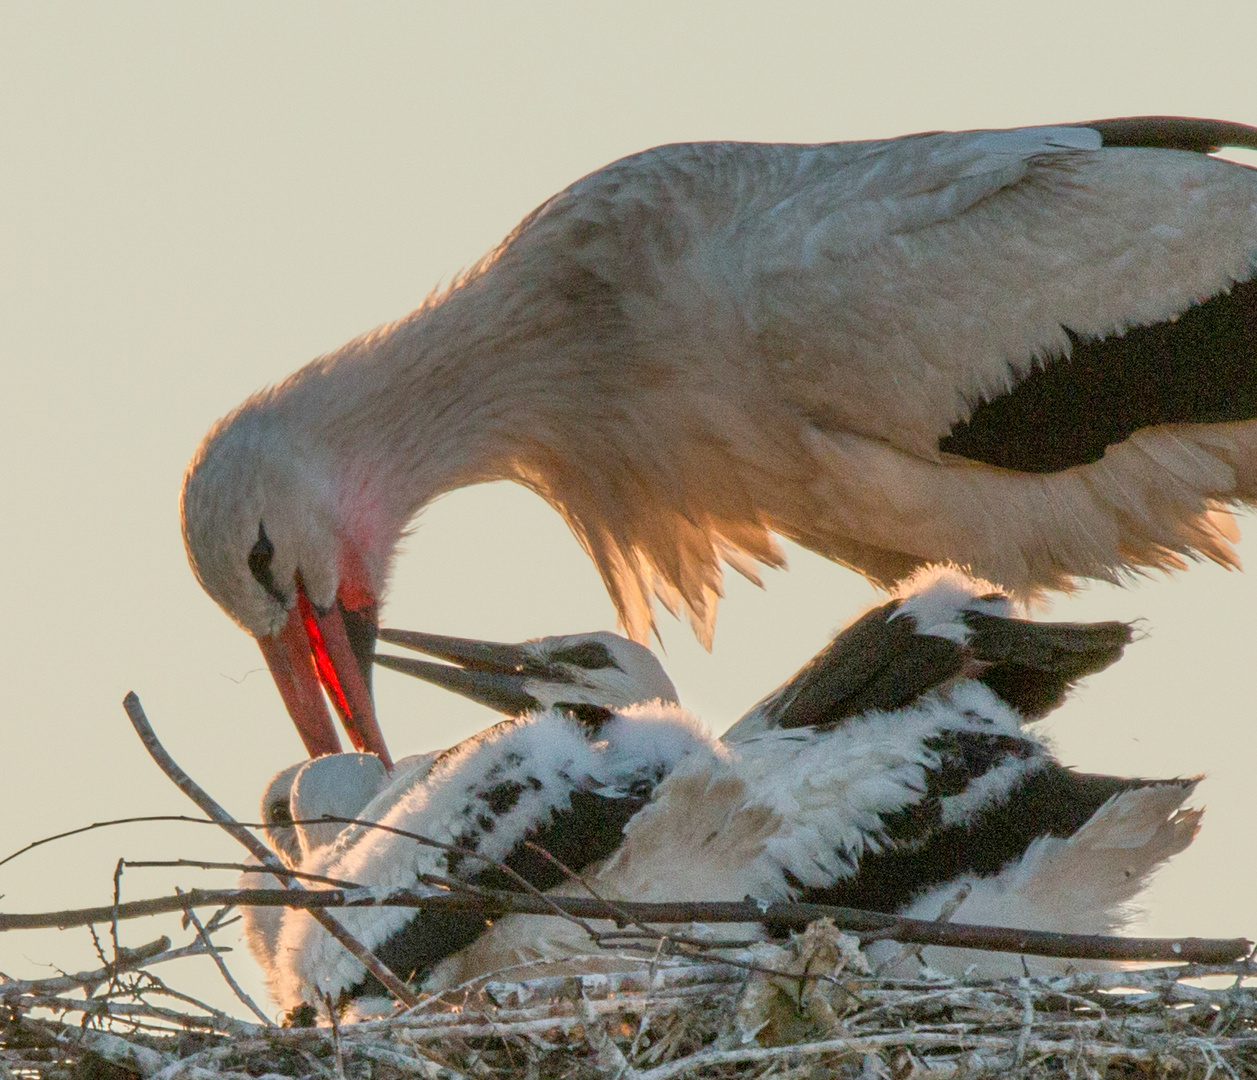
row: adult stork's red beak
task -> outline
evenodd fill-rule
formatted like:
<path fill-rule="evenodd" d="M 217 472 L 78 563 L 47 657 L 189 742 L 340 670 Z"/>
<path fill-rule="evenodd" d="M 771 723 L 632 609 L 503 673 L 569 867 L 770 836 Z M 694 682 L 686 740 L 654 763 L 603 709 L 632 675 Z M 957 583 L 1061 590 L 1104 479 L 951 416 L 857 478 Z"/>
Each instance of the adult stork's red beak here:
<path fill-rule="evenodd" d="M 389 771 L 393 764 L 375 716 L 370 681 L 377 622 L 374 602 L 353 610 L 339 601 L 329 610 L 321 613 L 310 601 L 303 588 L 298 588 L 297 600 L 282 631 L 257 640 L 286 707 L 311 757 L 339 753 L 342 746 L 327 709 L 324 692 L 335 708 L 353 745 L 361 752 L 375 753 Z"/>

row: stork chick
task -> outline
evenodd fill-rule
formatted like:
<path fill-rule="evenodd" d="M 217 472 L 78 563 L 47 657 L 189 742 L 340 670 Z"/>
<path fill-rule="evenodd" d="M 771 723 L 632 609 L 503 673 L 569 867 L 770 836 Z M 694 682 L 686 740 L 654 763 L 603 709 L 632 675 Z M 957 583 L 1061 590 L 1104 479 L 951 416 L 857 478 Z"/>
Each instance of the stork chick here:
<path fill-rule="evenodd" d="M 888 911 L 926 911 L 970 887 L 960 920 L 1093 933 L 1116 929 L 1153 869 L 1192 841 L 1200 814 L 1179 809 L 1196 783 L 1090 776 L 1067 769 L 1022 724 L 1058 702 L 1075 680 L 1114 661 L 1129 638 L 1128 626 L 1039 624 L 1001 614 L 1009 600 L 989 585 L 945 569 L 921 578 L 905 593 L 840 635 L 849 656 L 833 644 L 755 711 L 737 743 L 714 742 L 674 705 L 659 703 L 609 710 L 555 708 L 497 726 L 456 749 L 384 814 L 381 823 L 456 844 L 457 852 L 441 852 L 385 832 L 344 834 L 317 867 L 330 876 L 376 886 L 422 888 L 418 875 L 436 873 L 510 888 L 510 879 L 477 861 L 477 854 L 503 860 L 537 887 L 571 892 L 561 873 L 526 845 L 531 840 L 588 877 L 600 895 L 634 900 L 795 899 Z M 349 913 L 355 934 L 395 969 L 435 990 L 514 964 L 563 963 L 593 948 L 566 920 L 510 915 L 487 929 L 477 918 L 362 909 Z M 299 913 L 284 919 L 273 982 L 285 1007 L 329 993 L 364 999 L 379 991 L 354 960 Z M 715 940 L 755 936 L 759 927 L 714 929 Z M 944 968 L 970 962 L 944 951 L 930 961 Z M 1026 702 L 1027 716 L 1010 705 L 1009 698 Z M 821 703 L 827 693 L 834 704 L 826 719 Z M 874 639 L 889 644 L 879 663 Z"/>
<path fill-rule="evenodd" d="M 721 739 L 736 742 L 768 730 L 831 723 L 870 710 L 894 710 L 962 676 L 978 678 L 1027 719 L 1039 718 L 1060 705 L 1077 680 L 1115 662 L 1131 639 L 1130 626 L 1119 622 L 1085 624 L 1040 622 L 1017 617 L 1019 608 L 1005 590 L 948 566 L 926 567 L 895 587 L 893 599 L 855 620 L 794 675 L 730 726 Z M 617 707 L 656 700 L 678 703 L 676 692 L 656 656 L 644 647 L 609 632 L 566 635 L 510 645 L 384 628 L 380 639 L 450 661 L 442 664 L 377 653 L 375 663 L 450 689 L 512 717 L 561 703 Z"/>

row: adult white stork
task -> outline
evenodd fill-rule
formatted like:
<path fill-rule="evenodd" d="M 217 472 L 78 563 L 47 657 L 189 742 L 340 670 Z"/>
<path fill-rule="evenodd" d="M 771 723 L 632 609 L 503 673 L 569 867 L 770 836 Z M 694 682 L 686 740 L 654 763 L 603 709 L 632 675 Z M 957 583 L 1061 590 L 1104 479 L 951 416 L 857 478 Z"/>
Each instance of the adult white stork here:
<path fill-rule="evenodd" d="M 1122 924 L 1123 908 L 1156 866 L 1191 841 L 1199 814 L 1178 810 L 1195 784 L 1089 776 L 1067 770 L 1021 724 L 1056 704 L 1076 679 L 1113 661 L 1130 637 L 1125 624 L 1052 625 L 1010 618 L 1007 598 L 953 572 L 914 582 L 911 593 L 862 618 L 755 712 L 759 728 L 734 745 L 713 742 L 679 708 L 661 703 L 618 710 L 557 708 L 498 726 L 455 750 L 387 810 L 380 823 L 454 844 L 454 853 L 423 847 L 395 834 L 351 829 L 309 869 L 366 885 L 420 888 L 420 874 L 443 874 L 504 888 L 512 883 L 476 856 L 503 860 L 537 887 L 565 891 L 563 875 L 523 843 L 534 840 L 572 868 L 592 874 L 599 893 L 637 900 L 795 898 L 930 915 L 963 885 L 972 889 L 959 920 L 1099 933 Z M 589 953 L 591 943 L 549 919 L 502 918 L 489 933 L 476 917 L 360 909 L 343 913 L 352 931 L 396 970 L 435 989 L 504 966 Z M 357 999 L 378 990 L 356 962 L 298 912 L 270 944 L 271 984 L 284 1008 L 331 993 Z"/>
<path fill-rule="evenodd" d="M 929 561 L 953 560 L 1026 596 L 1088 576 L 1114 580 L 1135 569 L 1180 567 L 1187 555 L 1233 564 L 1234 525 L 1225 507 L 1257 501 L 1257 171 L 1209 156 L 1220 145 L 1257 147 L 1257 129 L 1217 121 L 1144 117 L 1053 127 L 926 134 L 876 142 L 793 145 L 715 143 L 662 146 L 608 165 L 548 200 L 480 263 L 409 316 L 364 335 L 254 396 L 212 429 L 190 463 L 182 494 L 183 531 L 191 566 L 210 595 L 259 640 L 288 708 L 313 755 L 340 747 L 318 688 L 322 681 L 357 747 L 388 756 L 374 719 L 367 680 L 375 617 L 391 557 L 409 521 L 437 495 L 468 484 L 508 478 L 534 489 L 560 512 L 598 567 L 630 637 L 644 642 L 652 624 L 651 595 L 687 615 L 709 643 L 724 560 L 754 579 L 754 563 L 782 564 L 775 532 L 886 583 Z"/>

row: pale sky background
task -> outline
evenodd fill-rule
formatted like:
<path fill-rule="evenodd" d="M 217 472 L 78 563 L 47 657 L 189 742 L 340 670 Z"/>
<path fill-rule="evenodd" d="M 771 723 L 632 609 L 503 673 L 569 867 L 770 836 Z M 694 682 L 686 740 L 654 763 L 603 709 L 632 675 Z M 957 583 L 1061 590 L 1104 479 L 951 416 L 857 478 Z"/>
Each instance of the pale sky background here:
<path fill-rule="evenodd" d="M 182 470 L 208 425 L 251 392 L 370 327 L 400 315 L 490 247 L 539 202 L 597 166 L 655 144 L 681 140 L 820 141 L 884 137 L 928 129 L 1012 126 L 1144 113 L 1214 116 L 1257 124 L 1257 3 L 1056 3 L 704 4 L 0 4 L 0 430 L 4 512 L 0 541 L 9 614 L 0 638 L 5 708 L 0 764 L 0 856 L 37 837 L 104 818 L 195 811 L 149 762 L 119 704 L 135 688 L 172 754 L 235 815 L 252 819 L 265 780 L 303 752 L 254 644 L 200 591 L 185 562 L 176 513 Z M 1257 577 L 1203 566 L 1121 590 L 1100 586 L 1051 607 L 1055 619 L 1143 618 L 1147 636 L 1046 723 L 1065 763 L 1132 776 L 1206 773 L 1204 832 L 1147 893 L 1143 933 L 1257 936 L 1257 857 L 1252 846 Z M 388 625 L 504 640 L 613 627 L 613 612 L 595 574 L 555 513 L 524 489 L 500 485 L 456 493 L 428 509 L 401 557 L 384 620 Z M 731 574 L 711 656 L 664 613 L 665 662 L 686 703 L 719 731 L 793 670 L 876 595 L 854 574 L 793 548 L 789 573 L 770 573 L 764 593 Z M 195 826 L 129 826 L 57 843 L 0 868 L 0 911 L 107 903 L 116 858 L 240 857 L 233 842 Z M 386 671 L 376 676 L 382 726 L 398 755 L 446 745 L 487 725 L 492 714 Z M 95 965 L 85 930 L 0 935 L 0 971 L 24 978 Z M 229 884 L 232 875 L 134 870 L 123 879 L 128 900 L 198 883 Z M 176 985 L 239 1011 L 206 959 L 163 972 Z M 175 920 L 123 924 L 123 943 L 135 945 L 179 929 Z M 251 959 L 236 951 L 232 967 L 255 995 L 263 992 Z M 1246 519 L 1242 554 L 1257 567 L 1257 521 Z"/>

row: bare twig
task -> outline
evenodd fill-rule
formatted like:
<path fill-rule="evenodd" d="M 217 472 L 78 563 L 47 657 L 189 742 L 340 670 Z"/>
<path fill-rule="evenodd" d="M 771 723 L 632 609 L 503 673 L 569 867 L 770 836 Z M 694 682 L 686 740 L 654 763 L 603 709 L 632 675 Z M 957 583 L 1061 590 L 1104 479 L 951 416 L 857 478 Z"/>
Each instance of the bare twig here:
<path fill-rule="evenodd" d="M 335 1006 L 329 994 L 325 993 L 323 997 L 324 1003 L 331 1027 L 334 1049 L 335 1076 L 340 1080 L 345 1080 L 344 1061 L 343 1049 L 340 1031 L 339 1020 Z"/>
<path fill-rule="evenodd" d="M 185 996 L 171 995 L 205 1010 L 206 1015 L 199 1016 L 143 1002 L 120 1002 L 99 998 L 87 999 L 32 994 L 22 996 L 8 1004 L 17 1010 L 48 1009 L 60 1014 L 79 1013 L 94 1016 L 116 1017 L 131 1020 L 148 1018 L 163 1021 L 165 1031 L 192 1028 L 201 1028 L 232 1035 L 252 1035 L 262 1030 L 258 1025 L 239 1020 Z"/>
<path fill-rule="evenodd" d="M 239 984 L 230 972 L 218 949 L 212 941 L 204 926 L 193 909 L 188 909 L 186 913 L 187 917 L 197 931 L 200 940 L 218 968 L 224 980 L 239 1000 L 268 1027 L 275 1026 L 268 1016 L 260 1009 L 250 996 Z"/>
<path fill-rule="evenodd" d="M 742 948 L 758 943 L 758 939 L 750 940 L 707 940 L 658 929 L 636 920 L 622 907 L 601 896 L 586 879 L 542 847 L 527 840 L 526 845 L 558 869 L 572 882 L 580 886 L 594 899 L 606 905 L 618 925 L 630 925 L 636 927 L 637 931 L 596 931 L 586 925 L 587 931 L 599 945 L 619 941 L 622 949 L 649 951 L 657 956 L 661 953 L 693 957 L 715 951 Z M 768 974 L 775 973 L 752 962 L 730 959 L 726 961 L 748 971 L 758 971 Z"/>
<path fill-rule="evenodd" d="M 117 910 L 120 902 L 121 880 L 124 864 L 123 859 L 118 859 L 115 868 L 113 879 L 113 910 L 110 921 L 110 931 L 113 948 L 113 954 L 115 964 L 120 953 L 120 945 L 118 935 L 118 925 Z M 110 981 L 110 985 L 118 985 L 116 970 Z"/>
<path fill-rule="evenodd" d="M 909 958 L 914 957 L 924 966 L 924 959 L 919 944 L 905 944 L 891 957 L 878 966 L 877 973 L 884 974 L 893 971 Z M 952 916 L 972 891 L 971 884 L 964 884 L 944 903 L 935 921 L 941 923 L 950 922 Z M 871 934 L 862 944 L 874 939 Z"/>
<path fill-rule="evenodd" d="M 741 902 L 664 903 L 618 902 L 612 906 L 592 899 L 554 896 L 540 899 L 532 895 L 484 890 L 480 895 L 420 895 L 399 889 L 382 895 L 376 890 L 193 889 L 175 896 L 120 903 L 116 912 L 122 920 L 209 906 L 282 906 L 312 910 L 346 907 L 402 907 L 441 912 L 470 912 L 492 918 L 511 913 L 553 915 L 555 905 L 576 918 L 616 920 L 624 914 L 644 923 L 767 923 L 800 930 L 817 919 L 830 918 L 838 928 L 854 932 L 880 931 L 883 938 L 929 945 L 1080 959 L 1181 961 L 1210 964 L 1231 962 L 1248 954 L 1248 939 L 1146 938 L 1064 934 L 912 919 L 853 909 L 814 904 Z M 43 913 L 0 914 L 0 932 L 22 929 L 60 928 L 106 921 L 115 909 L 111 906 Z"/>
<path fill-rule="evenodd" d="M 217 869 L 238 871 L 244 873 L 263 873 L 276 876 L 273 870 L 269 867 L 245 863 L 223 862 L 182 858 L 171 860 L 125 860 L 125 865 L 130 868 L 165 868 L 186 867 L 213 870 Z M 311 881 L 345 889 L 353 889 L 361 887 L 360 883 L 301 871 L 285 867 L 282 876 L 305 881 Z"/>
<path fill-rule="evenodd" d="M 40 846 L 53 842 L 98 829 L 127 824 L 161 822 L 179 822 L 220 827 L 219 823 L 203 818 L 195 818 L 184 815 L 141 815 L 97 822 L 38 839 L 11 853 L 0 861 L 1 866 Z"/>
<path fill-rule="evenodd" d="M 296 884 L 286 873 L 272 851 L 237 822 L 173 760 L 157 738 L 135 693 L 130 691 L 124 699 L 123 706 L 142 743 L 167 777 L 211 818 L 249 850 L 272 873 L 286 884 Z M 339 942 L 400 1001 L 407 1006 L 415 1004 L 417 998 L 405 983 L 326 912 L 312 910 L 311 915 L 320 926 Z"/>
<path fill-rule="evenodd" d="M 170 948 L 171 940 L 165 936 L 135 949 L 120 949 L 116 960 L 92 971 L 65 975 L 39 980 L 16 980 L 0 975 L 0 1001 L 9 993 L 32 993 L 55 994 L 78 988 L 90 990 L 103 982 L 108 982 L 119 973 L 135 970 L 146 964 L 159 961 Z"/>
<path fill-rule="evenodd" d="M 575 923 L 596 942 L 598 935 L 584 920 L 572 915 L 507 864 L 466 848 L 440 841 L 412 832 L 368 820 L 324 815 L 319 821 L 360 826 L 388 833 L 412 840 L 421 845 L 445 851 L 486 864 L 502 873 L 518 885 L 521 891 L 538 899 L 550 909 L 548 913 Z M 479 895 L 493 896 L 496 891 L 483 889 L 470 883 L 431 875 L 418 875 L 421 881 L 438 883 L 444 887 L 475 891 Z"/>
<path fill-rule="evenodd" d="M 617 925 L 633 925 L 650 937 L 656 939 L 661 937 L 678 942 L 680 936 L 661 934 L 655 929 L 634 921 L 623 909 L 609 902 L 595 890 L 591 884 L 581 875 L 569 867 L 543 847 L 531 841 L 525 841 L 526 846 L 538 854 L 546 861 L 557 868 L 568 880 L 582 888 L 593 898 L 606 905 L 611 910 L 617 912 L 614 916 Z M 586 925 L 587 932 L 597 941 L 610 936 L 596 932 Z"/>

